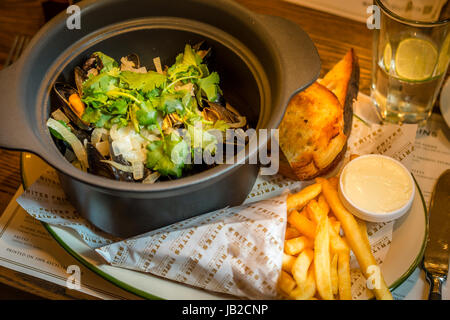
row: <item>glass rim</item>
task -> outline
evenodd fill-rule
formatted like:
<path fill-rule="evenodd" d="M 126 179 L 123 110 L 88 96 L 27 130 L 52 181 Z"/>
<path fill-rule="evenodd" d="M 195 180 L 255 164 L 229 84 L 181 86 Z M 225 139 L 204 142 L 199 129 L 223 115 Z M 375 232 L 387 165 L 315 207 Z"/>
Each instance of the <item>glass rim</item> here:
<path fill-rule="evenodd" d="M 444 25 L 450 22 L 450 18 L 429 22 L 431 21 L 424 21 L 408 19 L 403 17 L 398 14 L 395 13 L 391 10 L 386 7 L 382 1 L 383 0 L 374 0 L 374 1 L 387 15 L 396 20 L 402 23 L 404 23 L 410 25 L 426 27 L 432 27 Z"/>

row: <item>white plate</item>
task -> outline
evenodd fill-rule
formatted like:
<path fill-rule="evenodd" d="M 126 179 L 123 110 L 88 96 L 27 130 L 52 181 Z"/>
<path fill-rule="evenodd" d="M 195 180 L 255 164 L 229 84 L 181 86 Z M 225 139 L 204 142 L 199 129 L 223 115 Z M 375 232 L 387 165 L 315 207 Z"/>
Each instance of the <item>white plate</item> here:
<path fill-rule="evenodd" d="M 105 263 L 99 255 L 87 245 L 74 233 L 69 230 L 44 224 L 46 228 L 59 244 L 81 263 L 110 282 L 141 297 L 152 299 L 220 299 L 228 297 L 213 293 L 147 274 L 111 266 Z M 427 234 L 427 220 L 426 207 L 420 190 L 416 182 L 417 191 L 411 210 L 400 219 L 395 222 L 390 249 L 381 268 L 386 281 L 392 290 L 399 286 L 402 282 L 406 280 L 419 264 L 422 258 Z M 28 186 L 34 182 L 48 166 L 39 157 L 26 153 L 22 153 L 21 162 L 23 185 Z"/>
<path fill-rule="evenodd" d="M 442 88 L 440 98 L 440 109 L 443 117 L 448 126 L 450 127 L 450 77 L 446 82 Z"/>

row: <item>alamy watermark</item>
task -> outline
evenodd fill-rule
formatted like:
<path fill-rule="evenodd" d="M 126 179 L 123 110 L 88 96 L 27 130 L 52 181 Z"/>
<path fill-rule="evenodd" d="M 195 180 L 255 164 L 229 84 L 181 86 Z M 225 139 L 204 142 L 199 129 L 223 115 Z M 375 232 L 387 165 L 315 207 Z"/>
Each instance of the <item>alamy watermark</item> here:
<path fill-rule="evenodd" d="M 371 30 L 376 29 L 380 29 L 381 19 L 381 11 L 379 6 L 375 5 L 371 5 L 369 6 L 368 6 L 366 11 L 369 16 L 366 21 L 367 28 Z"/>
<path fill-rule="evenodd" d="M 368 276 L 366 280 L 366 284 L 367 288 L 371 290 L 376 289 L 380 289 L 381 285 L 381 271 L 379 266 L 377 265 L 371 265 L 367 267 L 366 273 Z"/>
<path fill-rule="evenodd" d="M 69 275 L 66 281 L 66 287 L 69 289 L 76 290 L 80 290 L 81 288 L 81 271 L 79 266 L 77 265 L 69 265 L 66 270 L 66 273 L 69 274 Z"/>
<path fill-rule="evenodd" d="M 66 9 L 66 13 L 70 16 L 66 19 L 66 25 L 69 30 L 72 30 L 77 29 L 77 30 L 81 29 L 81 10 L 79 6 L 75 5 L 71 5 Z"/>

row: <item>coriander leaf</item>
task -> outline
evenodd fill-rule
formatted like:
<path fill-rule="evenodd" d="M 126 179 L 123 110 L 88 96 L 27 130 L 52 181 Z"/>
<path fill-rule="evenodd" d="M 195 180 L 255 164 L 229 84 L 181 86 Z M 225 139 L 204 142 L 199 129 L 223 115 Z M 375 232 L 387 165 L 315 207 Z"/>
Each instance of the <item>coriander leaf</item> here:
<path fill-rule="evenodd" d="M 143 102 L 143 103 L 140 104 L 140 106 L 139 110 L 135 111 L 135 116 L 137 121 L 140 125 L 147 126 L 154 124 L 157 122 L 157 110 Z"/>
<path fill-rule="evenodd" d="M 197 105 L 196 104 L 196 99 L 192 96 L 190 92 L 186 91 L 182 98 L 182 102 L 183 106 L 187 109 L 194 110 Z"/>
<path fill-rule="evenodd" d="M 162 87 L 166 80 L 166 76 L 153 71 L 150 71 L 146 73 L 137 73 L 129 71 L 122 71 L 120 75 L 121 80 L 127 84 L 130 89 L 140 90 L 144 93 L 150 92 L 156 88 Z"/>
<path fill-rule="evenodd" d="M 118 78 L 116 78 L 104 73 L 97 74 L 98 75 L 91 77 L 83 83 L 83 91 L 84 97 L 86 97 L 94 94 L 105 93 L 112 90 L 116 89 L 118 85 Z"/>
<path fill-rule="evenodd" d="M 108 121 L 112 118 L 112 115 L 106 114 L 101 112 L 100 109 L 96 109 L 89 107 L 87 107 L 82 117 L 82 121 L 89 123 L 94 123 L 96 127 L 104 127 Z"/>
<path fill-rule="evenodd" d="M 181 78 L 189 76 L 192 72 L 192 70 L 191 66 L 181 63 L 179 64 L 175 64 L 171 66 L 168 70 L 168 75 L 170 79 L 174 80 L 178 78 Z"/>
<path fill-rule="evenodd" d="M 147 111 L 141 109 L 136 112 L 136 118 L 139 124 L 145 126 L 151 125 L 156 123 L 157 119 L 157 111 L 154 109 Z"/>
<path fill-rule="evenodd" d="M 112 115 L 108 115 L 108 114 L 101 113 L 99 119 L 95 124 L 96 127 L 110 127 L 108 123 L 108 122 L 112 117 Z"/>
<path fill-rule="evenodd" d="M 177 134 L 173 132 L 170 135 L 166 136 L 164 140 L 154 141 L 147 146 L 147 157 L 146 166 L 150 169 L 157 171 L 161 174 L 166 176 L 169 175 L 174 176 L 178 178 L 182 176 L 182 171 L 184 167 L 186 158 L 189 154 L 189 145 Z"/>
<path fill-rule="evenodd" d="M 108 98 L 108 96 L 102 93 L 93 93 L 90 95 L 88 95 L 82 98 L 82 100 L 86 105 L 91 106 L 94 108 L 98 108 L 107 104 Z"/>
<path fill-rule="evenodd" d="M 128 125 L 128 120 L 122 116 L 117 116 L 113 118 L 112 118 L 105 124 L 105 128 L 110 129 L 112 125 L 116 124 L 120 126 L 118 127 L 124 127 Z"/>
<path fill-rule="evenodd" d="M 82 116 L 82 120 L 87 123 L 95 123 L 100 120 L 101 116 L 101 111 L 98 109 L 93 108 L 88 106 L 85 110 L 84 114 Z"/>
<path fill-rule="evenodd" d="M 184 115 L 185 111 L 182 102 L 181 98 L 179 94 L 172 94 L 168 93 L 170 94 L 164 94 L 161 98 L 159 107 L 160 108 L 158 109 L 164 113 L 164 115 L 171 113 L 176 112 L 181 115 Z"/>
<path fill-rule="evenodd" d="M 160 96 L 161 92 L 162 91 L 158 88 L 156 88 L 152 90 L 145 93 L 145 98 L 150 100 L 156 98 Z"/>
<path fill-rule="evenodd" d="M 217 72 L 212 72 L 210 75 L 204 78 L 198 80 L 198 82 L 200 89 L 206 96 L 209 102 L 210 101 L 214 101 L 218 98 L 218 94 L 220 91 L 220 89 L 218 85 L 220 80 Z"/>
<path fill-rule="evenodd" d="M 119 99 L 113 100 L 112 100 L 108 108 L 112 115 L 113 114 L 125 115 L 127 113 L 128 109 L 128 104 L 126 100 L 122 98 Z"/>
<path fill-rule="evenodd" d="M 190 45 L 186 45 L 184 53 L 177 56 L 176 61 L 168 70 L 168 74 L 169 78 L 173 81 L 177 79 L 189 77 L 199 77 L 202 75 L 206 75 L 202 72 L 206 66 L 201 64 L 202 60 L 198 54 L 194 51 Z"/>
<path fill-rule="evenodd" d="M 189 44 L 186 44 L 183 56 L 183 60 L 182 63 L 186 65 L 192 65 L 197 66 L 201 64 L 202 60 L 199 55 L 195 52 Z"/>

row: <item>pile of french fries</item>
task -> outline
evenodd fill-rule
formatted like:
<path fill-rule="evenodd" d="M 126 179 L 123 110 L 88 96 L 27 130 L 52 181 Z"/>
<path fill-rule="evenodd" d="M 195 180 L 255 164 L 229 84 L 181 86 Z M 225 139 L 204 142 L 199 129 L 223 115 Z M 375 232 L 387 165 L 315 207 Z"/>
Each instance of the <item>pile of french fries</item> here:
<path fill-rule="evenodd" d="M 282 271 L 278 285 L 281 294 L 286 298 L 299 300 L 318 299 L 331 300 L 335 299 L 346 300 L 352 300 L 350 268 L 350 250 L 352 250 L 366 279 L 370 276 L 371 267 L 377 266 L 367 235 L 366 224 L 362 221 L 358 220 L 344 208 L 339 198 L 337 189 L 338 177 L 333 177 L 329 179 L 317 178 L 315 184 L 309 186 L 294 194 L 290 194 L 287 199 L 288 223 L 285 235 L 285 242 L 282 265 Z M 377 299 L 392 299 L 392 296 L 380 272 L 380 278 L 379 285 L 372 290 Z"/>

